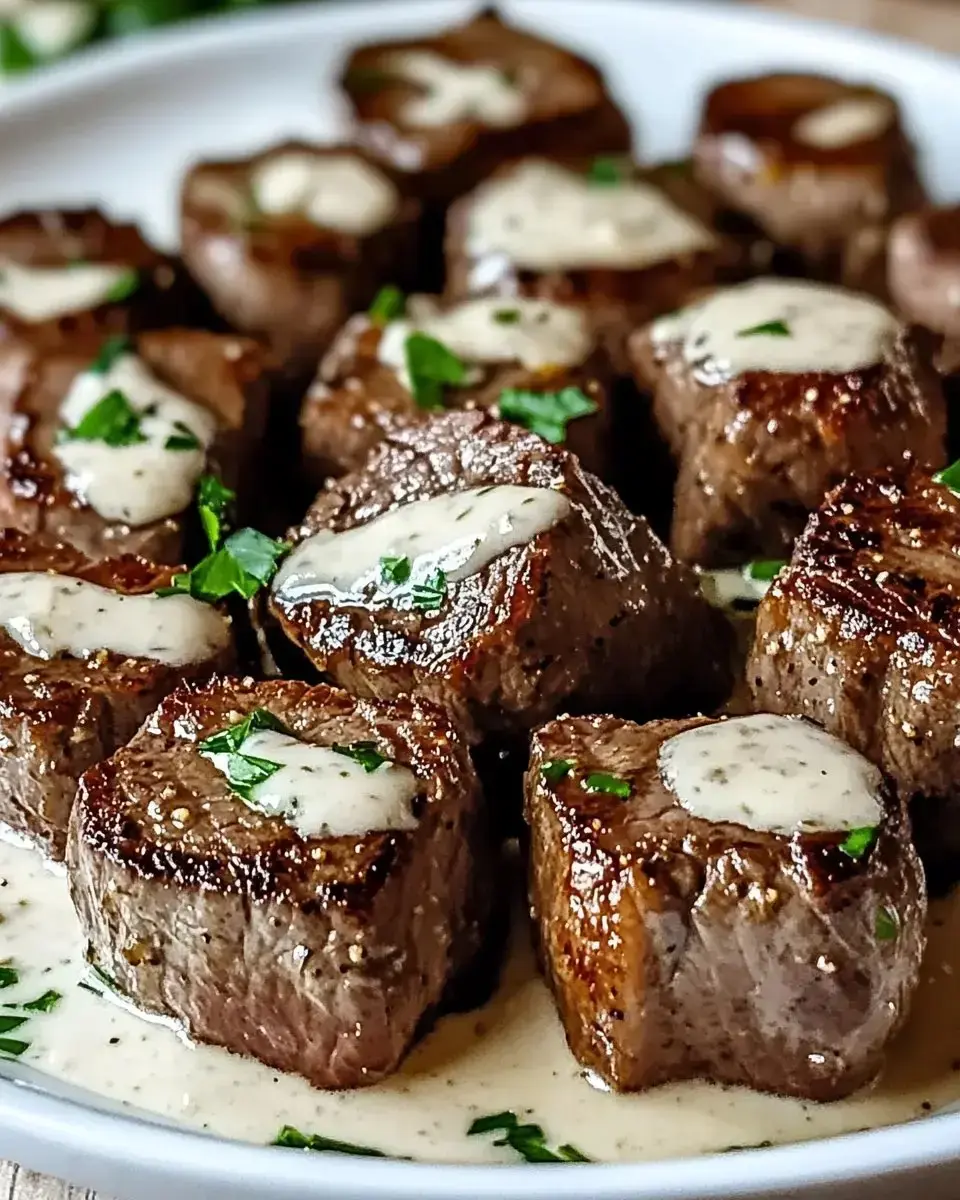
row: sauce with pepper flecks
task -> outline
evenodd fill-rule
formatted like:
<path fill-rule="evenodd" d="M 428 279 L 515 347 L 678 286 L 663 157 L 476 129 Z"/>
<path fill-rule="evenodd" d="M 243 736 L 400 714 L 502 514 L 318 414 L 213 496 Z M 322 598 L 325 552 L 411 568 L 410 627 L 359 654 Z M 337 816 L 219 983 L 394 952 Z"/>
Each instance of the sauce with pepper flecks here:
<path fill-rule="evenodd" d="M 359 236 L 369 234 L 387 224 L 399 208 L 399 193 L 385 175 L 356 155 L 321 155 L 299 150 L 268 156 L 251 170 L 250 188 L 257 210 L 268 215 L 301 214 L 316 225 Z"/>

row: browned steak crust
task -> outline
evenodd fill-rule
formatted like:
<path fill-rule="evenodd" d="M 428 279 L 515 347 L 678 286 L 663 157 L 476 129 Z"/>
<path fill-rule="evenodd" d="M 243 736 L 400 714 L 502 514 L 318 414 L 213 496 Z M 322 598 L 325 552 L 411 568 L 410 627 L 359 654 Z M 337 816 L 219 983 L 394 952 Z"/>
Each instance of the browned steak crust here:
<path fill-rule="evenodd" d="M 371 1085 L 397 1067 L 423 1018 L 435 1009 L 449 981 L 474 954 L 482 934 L 492 883 L 478 787 L 465 743 L 443 714 L 408 697 L 393 703 L 360 701 L 330 687 L 228 679 L 170 695 L 128 747 L 84 775 L 70 840 L 71 892 L 89 943 L 91 959 L 143 1008 L 179 1017 L 192 1037 L 257 1057 L 277 1069 L 298 1072 L 320 1088 Z M 196 751 L 196 743 L 259 707 L 267 708 L 301 739 L 320 746 L 373 740 L 382 754 L 414 772 L 423 787 L 415 804 L 419 824 L 412 831 L 305 840 L 281 819 L 260 815 L 231 791 L 223 775 Z"/>
<path fill-rule="evenodd" d="M 843 834 L 781 836 L 692 817 L 662 784 L 656 760 L 664 740 L 705 721 L 658 721 L 641 727 L 607 715 L 556 720 L 535 733 L 526 786 L 526 816 L 531 829 L 531 900 L 541 953 L 572 1051 L 581 1063 L 621 1092 L 697 1076 L 817 1100 L 837 1099 L 874 1079 L 881 1066 L 884 1046 L 906 1017 L 921 959 L 926 902 L 923 879 L 901 807 L 887 790 L 877 841 L 866 857 L 857 862 L 837 850 Z M 585 790 L 583 780 L 591 772 L 611 773 L 633 785 L 629 799 Z M 558 758 L 574 763 L 569 776 L 551 784 L 540 772 L 544 764 Z M 882 906 L 899 926 L 896 938 L 877 939 L 877 913 Z"/>

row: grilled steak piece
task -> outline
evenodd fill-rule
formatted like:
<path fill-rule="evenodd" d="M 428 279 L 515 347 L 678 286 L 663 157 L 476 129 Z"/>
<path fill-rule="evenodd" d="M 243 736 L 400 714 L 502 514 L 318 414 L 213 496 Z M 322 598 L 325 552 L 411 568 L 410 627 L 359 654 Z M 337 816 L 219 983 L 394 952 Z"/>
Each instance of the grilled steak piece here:
<path fill-rule="evenodd" d="M 332 688 L 293 682 L 255 683 L 247 678 L 182 689 L 169 696 L 127 747 L 85 774 L 71 831 L 68 859 L 73 899 L 90 946 L 90 956 L 139 1006 L 179 1018 L 193 1038 L 255 1056 L 274 1068 L 300 1073 L 318 1088 L 344 1088 L 371 1084 L 396 1069 L 422 1023 L 436 1010 L 448 985 L 473 958 L 483 934 L 492 878 L 477 782 L 465 743 L 443 713 L 408 697 L 393 703 L 360 701 Z M 271 732 L 258 754 L 277 761 L 284 744 L 309 775 L 284 766 L 244 801 L 197 743 L 257 711 L 278 719 L 294 738 Z M 299 790 L 299 809 L 256 798 L 266 786 L 276 800 Z M 379 767 L 368 774 L 349 754 Z"/>
<path fill-rule="evenodd" d="M 413 282 L 419 203 L 403 196 L 393 182 L 361 152 L 350 146 L 321 146 L 291 140 L 243 160 L 198 163 L 187 175 L 181 193 L 181 237 L 185 262 L 224 318 L 240 332 L 265 338 L 285 368 L 289 381 L 305 387 L 329 338 L 354 311 L 369 304 L 379 283 L 386 277 L 404 286 Z"/>
<path fill-rule="evenodd" d="M 333 344 L 302 406 L 303 457 L 310 478 L 318 487 L 325 478 L 359 468 L 397 419 L 424 420 L 434 415 L 438 406 L 499 411 L 500 397 L 507 393 L 506 414 L 565 444 L 579 456 L 585 468 L 607 479 L 610 475 L 609 414 L 608 399 L 613 375 L 583 312 L 575 307 L 517 298 L 485 298 L 448 303 L 416 295 L 407 302 L 407 317 L 385 323 L 361 314 L 350 320 Z M 405 361 L 418 347 L 407 339 L 418 333 L 437 340 L 463 363 L 462 383 L 445 387 L 440 399 L 418 371 L 413 379 Z M 562 414 L 583 413 L 566 424 Z"/>
<path fill-rule="evenodd" d="M 700 596 L 692 575 L 674 561 L 643 520 L 630 514 L 610 489 L 582 469 L 574 455 L 524 430 L 479 411 L 445 413 L 431 421 L 392 429 L 364 467 L 318 495 L 302 526 L 290 535 L 297 544 L 274 579 L 269 608 L 286 634 L 331 679 L 361 696 L 415 694 L 448 706 L 476 742 L 484 734 L 517 735 L 564 708 L 616 707 L 634 714 L 688 710 L 720 700 L 729 685 L 723 620 Z"/>
<path fill-rule="evenodd" d="M 780 573 L 760 605 L 748 673 L 755 703 L 774 712 L 804 714 L 826 726 L 879 765 L 911 803 L 914 834 L 932 886 L 940 887 L 960 876 L 960 728 L 954 682 L 960 675 L 960 498 L 919 471 L 901 473 L 890 470 L 850 479 L 832 491 L 811 518 L 787 569 Z"/>
<path fill-rule="evenodd" d="M 900 217 L 892 227 L 889 240 L 888 275 L 890 294 L 897 307 L 909 320 L 955 339 L 960 339 L 960 205 L 926 209 Z"/>
<path fill-rule="evenodd" d="M 508 159 L 527 154 L 563 153 L 588 155 L 629 151 L 632 139 L 628 123 L 606 91 L 601 74 L 595 67 L 564 49 L 505 23 L 494 9 L 486 9 L 457 27 L 417 40 L 367 44 L 353 51 L 340 78 L 353 116 L 357 141 L 389 168 L 405 174 L 417 194 L 443 205 L 469 189 Z"/>
<path fill-rule="evenodd" d="M 233 665 L 233 648 L 229 621 L 215 610 L 185 596 L 162 599 L 148 595 L 171 581 L 174 571 L 129 555 L 92 563 L 74 549 L 9 529 L 0 531 L 0 821 L 39 844 L 55 858 L 63 858 L 69 816 L 80 774 L 128 740 L 164 695 L 184 680 L 200 679 Z M 141 597 L 137 603 L 117 601 L 124 596 Z"/>
<path fill-rule="evenodd" d="M 720 722 L 703 718 L 635 725 L 611 716 L 560 718 L 535 733 L 526 786 L 526 816 L 531 832 L 530 896 L 542 957 L 572 1052 L 580 1062 L 619 1092 L 697 1076 L 815 1100 L 834 1100 L 871 1081 L 881 1068 L 884 1046 L 905 1020 L 924 948 L 925 889 L 903 809 L 874 767 L 837 740 L 806 723 L 755 715 Z"/>
<path fill-rule="evenodd" d="M 773 74 L 730 81 L 712 90 L 706 98 L 694 150 L 695 176 L 733 213 L 748 217 L 786 253 L 779 267 L 884 295 L 886 290 L 886 235 L 890 219 L 921 204 L 925 198 L 912 147 L 902 127 L 898 105 L 891 95 L 874 88 L 817 75 Z"/>
<path fill-rule="evenodd" d="M 670 543 L 679 558 L 708 565 L 738 564 L 755 557 L 783 557 L 826 491 L 850 473 L 904 462 L 938 466 L 945 462 L 946 408 L 934 360 L 938 340 L 920 329 L 903 327 L 888 309 L 868 297 L 829 286 L 760 278 L 721 292 L 637 332 L 629 343 L 638 384 L 652 391 L 655 420 L 679 464 Z"/>
<path fill-rule="evenodd" d="M 550 159 L 530 157 L 506 166 L 450 208 L 446 237 L 447 286 L 451 295 L 462 296 L 491 292 L 528 295 L 584 306 L 619 370 L 627 370 L 623 347 L 630 328 L 680 306 L 694 290 L 730 276 L 741 261 L 738 247 L 711 229 L 713 207 L 684 174 L 660 168 L 638 168 L 626 159 Z"/>
<path fill-rule="evenodd" d="M 194 482 L 204 471 L 217 473 L 246 497 L 242 475 L 261 437 L 266 407 L 265 358 L 253 341 L 196 330 L 172 329 L 145 333 L 132 340 L 74 339 L 68 347 L 48 351 L 16 344 L 0 344 L 0 372 L 8 390 L 2 465 L 0 469 L 0 520 L 5 525 L 67 541 L 94 559 L 131 551 L 161 563 L 178 563 L 185 557 L 185 536 L 192 518 Z M 124 420 L 124 404 L 138 411 Z M 64 439 L 68 428 L 83 436 Z"/>

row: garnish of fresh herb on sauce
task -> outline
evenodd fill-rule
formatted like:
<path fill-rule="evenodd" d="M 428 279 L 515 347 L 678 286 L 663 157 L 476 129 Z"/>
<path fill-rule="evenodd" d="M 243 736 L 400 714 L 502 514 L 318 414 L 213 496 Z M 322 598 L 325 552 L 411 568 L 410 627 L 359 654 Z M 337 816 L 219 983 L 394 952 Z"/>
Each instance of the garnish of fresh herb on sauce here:
<path fill-rule="evenodd" d="M 199 742 L 198 749 L 202 755 L 227 755 L 224 771 L 229 787 L 244 799 L 249 800 L 252 789 L 264 782 L 281 769 L 281 764 L 241 752 L 244 742 L 254 733 L 261 730 L 271 730 L 289 735 L 289 731 L 283 723 L 266 709 L 256 708 L 244 720 Z"/>
<path fill-rule="evenodd" d="M 133 352 L 133 345 L 131 339 L 124 335 L 114 335 L 105 340 L 96 358 L 89 368 L 90 373 L 103 374 L 108 373 L 120 357 Z"/>
<path fill-rule="evenodd" d="M 401 585 L 407 582 L 411 573 L 411 565 L 409 557 L 385 556 L 380 558 L 380 577 L 382 582 L 397 585 Z"/>
<path fill-rule="evenodd" d="M 958 460 L 947 467 L 935 473 L 932 477 L 933 482 L 941 485 L 945 487 L 956 495 L 960 496 L 960 460 Z"/>
<path fill-rule="evenodd" d="M 877 832 L 877 826 L 871 826 L 857 828 L 849 831 L 844 840 L 840 843 L 838 848 L 843 854 L 856 861 L 864 857 L 870 850 L 876 838 Z"/>
<path fill-rule="evenodd" d="M 58 438 L 63 441 L 101 441 L 112 447 L 123 447 L 145 442 L 146 438 L 141 429 L 141 416 L 130 404 L 125 394 L 117 389 L 112 389 L 100 401 L 87 411 L 75 427 L 61 430 Z"/>
<path fill-rule="evenodd" d="M 495 323 L 503 325 L 511 325 L 520 322 L 520 313 L 518 309 L 509 309 L 508 308 L 495 310 L 492 315 L 492 318 Z"/>
<path fill-rule="evenodd" d="M 20 1057 L 29 1047 L 29 1043 L 18 1039 L 4 1037 L 0 1037 L 0 1057 Z"/>
<path fill-rule="evenodd" d="M 633 789 L 629 781 L 606 773 L 590 773 L 584 781 L 583 786 L 588 792 L 609 794 L 628 799 Z"/>
<path fill-rule="evenodd" d="M 379 289 L 368 311 L 369 320 L 375 325 L 381 327 L 402 316 L 405 310 L 405 296 L 401 289 L 393 285 L 385 285 Z"/>
<path fill-rule="evenodd" d="M 226 486 L 217 476 L 205 475 L 200 478 L 197 487 L 197 504 L 200 520 L 211 550 L 216 550 L 220 545 L 236 495 L 234 491 Z"/>
<path fill-rule="evenodd" d="M 422 333 L 414 332 L 407 337 L 404 346 L 405 363 L 412 393 L 418 407 L 427 410 L 442 408 L 444 404 L 444 387 L 449 386 L 461 386 L 466 379 L 467 369 L 463 361 L 439 341 Z"/>
<path fill-rule="evenodd" d="M 562 759 L 553 759 L 542 764 L 540 771 L 542 778 L 549 783 L 556 783 L 567 777 L 571 772 L 573 768 L 573 764 L 571 761 Z"/>
<path fill-rule="evenodd" d="M 335 752 L 351 759 L 361 766 L 365 772 L 372 773 L 389 760 L 378 751 L 375 742 L 369 741 L 360 741 L 347 745 L 335 744 L 330 748 Z"/>
<path fill-rule="evenodd" d="M 55 1009 L 63 997 L 61 992 L 50 989 L 36 1000 L 19 1005 L 4 1005 L 8 1008 L 17 1008 L 30 1013 L 49 1013 Z"/>
<path fill-rule="evenodd" d="M 209 554 L 190 570 L 174 576 L 170 586 L 158 589 L 159 596 L 185 594 L 212 604 L 234 593 L 249 600 L 273 578 L 282 557 L 290 548 L 288 543 L 272 539 L 252 528 L 244 528 L 230 535 L 219 548 Z"/>
<path fill-rule="evenodd" d="M 604 156 L 600 156 L 593 159 L 587 173 L 587 179 L 592 184 L 600 186 L 608 186 L 617 185 L 623 182 L 625 175 L 624 167 L 621 161 L 615 158 Z"/>
<path fill-rule="evenodd" d="M 331 1153 L 355 1156 L 383 1158 L 387 1156 L 383 1151 L 314 1134 L 305 1134 L 291 1126 L 284 1126 L 271 1144 L 275 1146 L 326 1153 Z"/>
<path fill-rule="evenodd" d="M 191 429 L 181 421 L 174 421 L 175 432 L 167 437 L 163 448 L 169 451 L 187 451 L 201 448 L 201 443 Z"/>
<path fill-rule="evenodd" d="M 591 415 L 598 411 L 598 405 L 578 387 L 568 387 L 555 392 L 535 392 L 517 389 L 506 389 L 501 393 L 498 404 L 501 417 L 521 425 L 550 443 L 559 444 L 564 443 L 569 422 L 578 418 Z"/>
<path fill-rule="evenodd" d="M 787 337 L 792 336 L 788 324 L 782 320 L 774 320 L 738 331 L 736 336 L 741 338 L 758 336 L 781 337 Z"/>
<path fill-rule="evenodd" d="M 746 579 L 756 582 L 771 582 L 786 564 L 786 560 L 755 560 L 746 564 L 743 569 L 743 574 Z"/>
<path fill-rule="evenodd" d="M 543 1128 L 533 1123 L 522 1124 L 511 1110 L 475 1119 L 468 1130 L 468 1136 L 475 1136 L 487 1133 L 499 1133 L 503 1135 L 494 1141 L 494 1146 L 506 1146 L 513 1150 L 529 1163 L 562 1163 L 579 1162 L 584 1163 L 593 1161 L 571 1144 L 560 1145 L 556 1152 L 547 1147 Z"/>
<path fill-rule="evenodd" d="M 138 271 L 131 269 L 124 272 L 109 289 L 104 297 L 104 303 L 120 303 L 126 300 L 136 292 L 140 286 L 140 275 Z"/>
<path fill-rule="evenodd" d="M 414 585 L 412 589 L 412 603 L 415 608 L 425 611 L 432 611 L 440 608 L 447 595 L 447 581 L 445 573 L 441 570 L 437 570 L 433 575 L 423 582 Z"/>
<path fill-rule="evenodd" d="M 0 966 L 0 989 L 2 989 L 14 986 L 19 982 L 19 971 L 8 963 Z"/>
<path fill-rule="evenodd" d="M 897 938 L 899 930 L 899 924 L 896 913 L 886 906 L 882 906 L 877 909 L 875 920 L 875 936 L 878 941 L 891 941 Z"/>

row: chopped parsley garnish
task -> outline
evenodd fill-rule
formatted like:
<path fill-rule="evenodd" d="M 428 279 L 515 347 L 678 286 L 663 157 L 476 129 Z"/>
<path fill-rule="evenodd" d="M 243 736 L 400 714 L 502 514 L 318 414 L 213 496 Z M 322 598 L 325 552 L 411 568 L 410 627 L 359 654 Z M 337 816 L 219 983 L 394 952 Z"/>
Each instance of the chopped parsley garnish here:
<path fill-rule="evenodd" d="M 225 485 L 217 476 L 205 475 L 200 478 L 197 487 L 197 504 L 200 520 L 211 550 L 216 550 L 220 545 L 231 508 L 236 498 L 236 493 Z"/>
<path fill-rule="evenodd" d="M 359 741 L 348 745 L 335 744 L 331 747 L 335 752 L 351 759 L 357 763 L 368 773 L 374 772 L 384 763 L 390 761 L 377 750 L 376 742 L 370 741 Z"/>
<path fill-rule="evenodd" d="M 122 447 L 145 442 L 146 438 L 141 431 L 141 416 L 130 404 L 125 394 L 117 389 L 112 389 L 87 412 L 75 427 L 62 429 L 59 436 L 61 441 L 101 441 L 112 447 Z"/>
<path fill-rule="evenodd" d="M 18 1039 L 4 1037 L 0 1037 L 0 1055 L 8 1057 L 18 1057 L 24 1053 L 29 1047 L 29 1043 Z"/>
<path fill-rule="evenodd" d="M 891 941 L 897 938 L 899 930 L 899 922 L 896 912 L 885 906 L 881 906 L 877 909 L 875 921 L 875 936 L 878 941 Z"/>
<path fill-rule="evenodd" d="M 632 790 L 632 786 L 629 781 L 606 773 L 591 773 L 585 778 L 583 786 L 588 792 L 609 794 L 628 799 Z"/>
<path fill-rule="evenodd" d="M 36 1000 L 17 1006 L 28 1012 L 50 1013 L 58 1005 L 62 998 L 62 993 L 52 989 L 46 992 Z"/>
<path fill-rule="evenodd" d="M 227 755 L 224 773 L 232 790 L 246 800 L 251 800 L 251 791 L 281 769 L 281 764 L 242 752 L 243 743 L 254 733 L 261 730 L 270 730 L 290 735 L 287 727 L 266 709 L 256 708 L 244 720 L 199 742 L 198 751 L 205 755 Z"/>
<path fill-rule="evenodd" d="M 839 850 L 844 854 L 854 860 L 859 860 L 865 856 L 871 848 L 876 838 L 877 832 L 877 826 L 861 827 L 851 830 L 839 845 Z"/>
<path fill-rule="evenodd" d="M 551 443 L 559 444 L 564 442 L 568 423 L 577 418 L 590 415 L 598 411 L 598 405 L 578 387 L 568 387 L 555 392 L 537 392 L 515 389 L 506 389 L 501 393 L 498 404 L 500 414 L 503 418 L 517 423 Z"/>
<path fill-rule="evenodd" d="M 447 595 L 447 580 L 444 572 L 438 569 L 433 575 L 423 582 L 414 585 L 412 589 L 412 601 L 415 608 L 427 611 L 439 609 Z"/>
<path fill-rule="evenodd" d="M 562 759 L 553 759 L 542 764 L 540 772 L 543 779 L 550 783 L 556 783 L 567 777 L 571 772 L 573 768 L 573 764 L 571 761 Z"/>
<path fill-rule="evenodd" d="M 109 289 L 104 297 L 104 303 L 120 303 L 127 299 L 137 291 L 140 285 L 140 275 L 138 271 L 131 269 L 124 272 Z"/>
<path fill-rule="evenodd" d="M 124 335 L 114 335 L 105 340 L 97 357 L 89 368 L 90 373 L 105 374 L 114 366 L 118 359 L 133 352 L 133 346 L 130 338 Z"/>
<path fill-rule="evenodd" d="M 622 161 L 608 156 L 600 156 L 593 159 L 587 174 L 587 179 L 592 184 L 602 186 L 610 186 L 622 183 L 625 177 L 625 171 Z"/>
<path fill-rule="evenodd" d="M 493 322 L 503 325 L 508 325 L 517 324 L 520 320 L 520 314 L 519 309 L 498 309 L 493 312 L 492 316 Z"/>
<path fill-rule="evenodd" d="M 368 311 L 368 315 L 373 325 L 382 326 L 402 316 L 405 309 L 405 297 L 401 289 L 393 285 L 384 285 L 377 293 Z"/>
<path fill-rule="evenodd" d="M 8 964 L 0 965 L 0 989 L 8 988 L 17 984 L 20 978 L 19 973 L 14 967 Z"/>
<path fill-rule="evenodd" d="M 445 386 L 461 386 L 466 378 L 467 370 L 463 361 L 439 341 L 422 333 L 414 332 L 406 338 L 404 346 L 405 363 L 413 396 L 418 407 L 428 410 L 442 408 L 444 404 L 443 395 Z"/>
<path fill-rule="evenodd" d="M 774 320 L 738 331 L 736 336 L 741 338 L 757 336 L 784 337 L 792 336 L 791 331 L 787 323 L 782 320 Z"/>
<path fill-rule="evenodd" d="M 384 1152 L 373 1148 L 358 1145 L 314 1134 L 305 1134 L 291 1126 L 283 1126 L 272 1145 L 294 1149 L 368 1157 L 387 1157 Z"/>
<path fill-rule="evenodd" d="M 786 564 L 786 560 L 755 560 L 743 566 L 743 574 L 746 579 L 758 582 L 771 582 Z"/>
<path fill-rule="evenodd" d="M 230 535 L 219 548 L 210 553 L 189 571 L 175 575 L 169 587 L 157 589 L 160 596 L 186 594 L 210 604 L 235 593 L 248 600 L 270 582 L 278 567 L 280 558 L 289 550 L 289 543 L 272 539 L 252 528 L 244 528 Z"/>
<path fill-rule="evenodd" d="M 402 557 L 384 556 L 379 560 L 381 582 L 398 585 L 402 585 L 408 581 L 411 573 L 411 563 L 408 557 Z"/>
<path fill-rule="evenodd" d="M 938 471 L 932 476 L 933 482 L 941 485 L 960 497 L 960 460 L 958 460 L 942 470 Z"/>
<path fill-rule="evenodd" d="M 4 1015 L 0 1014 L 0 1034 L 4 1034 L 15 1031 L 25 1024 L 28 1019 L 26 1016 L 18 1015 Z"/>
<path fill-rule="evenodd" d="M 191 429 L 181 421 L 174 421 L 174 428 L 176 432 L 167 437 L 164 448 L 169 451 L 186 451 L 200 449 L 201 443 Z"/>
<path fill-rule="evenodd" d="M 574 1146 L 568 1144 L 562 1145 L 555 1152 L 546 1147 L 544 1131 L 536 1124 L 521 1124 L 513 1111 L 507 1111 L 478 1118 L 471 1124 L 467 1132 L 469 1137 L 494 1132 L 504 1135 L 493 1142 L 494 1146 L 508 1146 L 529 1163 L 541 1163 L 588 1162 L 592 1161 Z"/>

